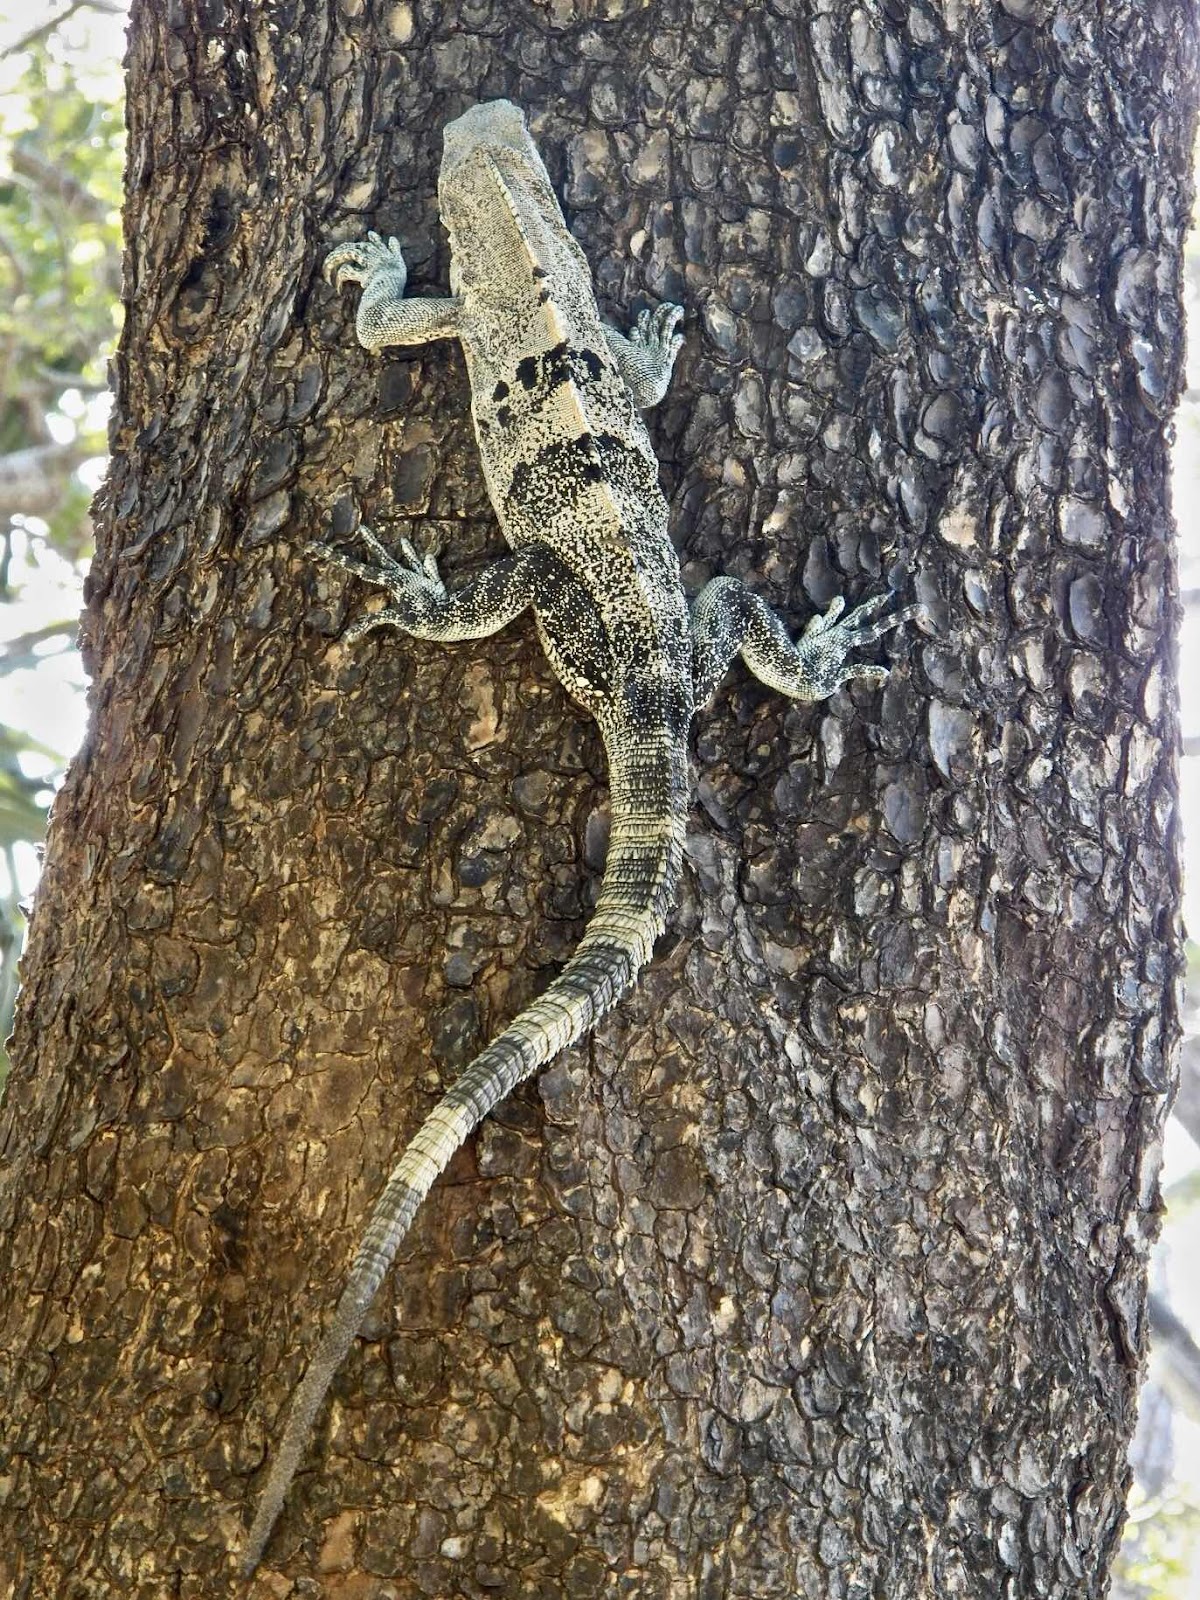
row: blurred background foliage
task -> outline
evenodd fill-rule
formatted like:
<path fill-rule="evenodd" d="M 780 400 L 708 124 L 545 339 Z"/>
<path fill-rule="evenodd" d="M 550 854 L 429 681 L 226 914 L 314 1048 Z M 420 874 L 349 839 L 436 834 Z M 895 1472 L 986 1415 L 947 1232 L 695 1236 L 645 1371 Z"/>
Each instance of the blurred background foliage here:
<path fill-rule="evenodd" d="M 0 0 L 0 619 L 0 1039 L 8 1034 L 24 925 L 19 903 L 36 882 L 36 855 L 53 789 L 84 730 L 84 679 L 72 646 L 92 539 L 88 505 L 103 476 L 107 417 L 106 364 L 119 328 L 123 140 L 121 59 L 127 10 L 123 0 Z M 1200 1600 L 1200 1352 L 1188 1329 L 1200 1325 L 1200 1274 L 1170 1270 L 1194 1257 L 1200 1214 L 1200 1018 L 1192 1001 L 1183 1056 L 1181 1093 L 1168 1132 L 1167 1216 L 1150 1299 L 1151 1361 L 1132 1454 L 1135 1476 L 1128 1527 L 1111 1588 L 1116 1600 Z M 1181 645 L 1184 685 L 1200 679 L 1200 660 L 1191 661 L 1200 596 L 1200 521 L 1188 509 L 1200 503 L 1200 340 L 1192 339 L 1192 382 L 1179 414 L 1175 472 L 1186 618 Z M 1183 815 L 1189 822 L 1200 813 L 1200 697 L 1184 697 Z M 1192 326 L 1200 315 L 1200 255 L 1193 233 L 1186 274 Z M 1189 894 L 1200 881 L 1200 830 L 1189 828 Z M 1200 994 L 1194 948 L 1189 995 Z"/>
<path fill-rule="evenodd" d="M 82 678 L 71 654 L 80 603 L 80 585 L 92 543 L 89 503 L 102 475 L 108 405 L 106 366 L 118 329 L 121 258 L 120 223 L 124 145 L 120 59 L 125 7 L 105 0 L 43 5 L 0 4 L 0 1039 L 8 1036 L 23 927 L 21 900 L 32 890 L 50 794 L 82 731 Z M 45 675 L 46 662 L 62 655 L 58 672 Z"/>

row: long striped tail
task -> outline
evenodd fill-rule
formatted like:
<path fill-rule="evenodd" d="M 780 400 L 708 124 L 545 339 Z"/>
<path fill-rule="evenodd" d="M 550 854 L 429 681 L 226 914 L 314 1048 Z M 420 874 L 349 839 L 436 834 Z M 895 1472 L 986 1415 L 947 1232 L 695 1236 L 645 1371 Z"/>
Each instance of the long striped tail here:
<path fill-rule="evenodd" d="M 604 881 L 595 912 L 581 942 L 559 977 L 475 1058 L 422 1124 L 389 1178 L 372 1214 L 331 1322 L 295 1394 L 288 1419 L 241 1558 L 241 1572 L 248 1577 L 256 1567 L 305 1450 L 316 1416 L 423 1197 L 471 1132 L 513 1088 L 583 1036 L 629 990 L 663 929 L 680 868 L 686 812 L 686 758 L 682 742 L 660 733 L 633 750 L 609 749 L 613 824 Z"/>

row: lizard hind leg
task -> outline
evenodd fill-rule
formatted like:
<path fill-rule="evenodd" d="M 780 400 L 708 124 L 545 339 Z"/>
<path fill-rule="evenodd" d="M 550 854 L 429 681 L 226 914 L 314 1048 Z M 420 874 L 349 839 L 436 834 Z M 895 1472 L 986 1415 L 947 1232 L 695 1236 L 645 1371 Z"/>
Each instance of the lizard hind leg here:
<path fill-rule="evenodd" d="M 693 608 L 694 673 L 696 705 L 705 704 L 732 658 L 739 652 L 752 672 L 763 682 L 794 699 L 810 701 L 826 698 L 847 681 L 881 682 L 889 675 L 886 667 L 846 660 L 852 651 L 866 646 L 921 613 L 919 607 L 910 606 L 871 622 L 893 597 L 889 594 L 874 596 L 843 617 L 846 602 L 838 596 L 808 623 L 799 640 L 793 642 L 779 616 L 758 596 L 731 577 L 714 578 L 701 593 Z"/>
<path fill-rule="evenodd" d="M 378 627 L 392 626 L 418 637 L 448 643 L 484 637 L 498 631 L 534 602 L 547 553 L 537 543 L 490 564 L 463 588 L 450 593 L 442 581 L 434 554 L 420 555 L 409 540 L 401 539 L 402 560 L 396 560 L 370 529 L 360 527 L 359 534 L 375 558 L 374 564 L 361 561 L 323 544 L 310 544 L 309 549 L 321 559 L 388 592 L 393 604 L 380 611 L 366 614 L 345 631 L 344 640 L 353 643 Z"/>
<path fill-rule="evenodd" d="M 415 633 L 448 598 L 433 555 L 421 558 L 407 538 L 402 540 L 403 563 L 397 561 L 369 528 L 360 525 L 359 535 L 375 557 L 374 565 L 358 560 L 334 548 L 317 543 L 307 546 L 310 553 L 350 574 L 387 590 L 396 604 L 379 611 L 366 614 L 348 628 L 343 636 L 344 642 L 353 643 L 377 628 L 388 626 Z"/>

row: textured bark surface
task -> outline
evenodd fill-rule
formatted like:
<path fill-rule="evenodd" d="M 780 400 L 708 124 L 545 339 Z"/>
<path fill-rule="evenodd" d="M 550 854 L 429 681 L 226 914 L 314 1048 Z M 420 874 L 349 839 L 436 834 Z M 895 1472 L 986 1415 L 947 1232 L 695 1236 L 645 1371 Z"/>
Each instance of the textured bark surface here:
<path fill-rule="evenodd" d="M 798 623 L 840 591 L 861 598 L 888 576 L 929 607 L 886 688 L 795 709 L 736 670 L 696 735 L 697 798 L 679 914 L 640 990 L 598 1034 L 506 1105 L 435 1190 L 352 1358 L 257 1583 L 261 1593 L 354 1596 L 918 1597 L 1099 1595 L 1119 1530 L 1140 1357 L 1177 966 L 1172 600 L 1164 427 L 1180 379 L 1179 248 L 1188 210 L 1194 43 L 1191 3 L 652 0 L 341 4 L 139 0 L 131 24 L 127 319 L 86 632 L 95 682 L 92 734 L 55 809 L 5 1112 L 0 1200 L 0 1595 L 154 1597 L 224 1595 L 261 1466 L 384 1172 L 443 1082 L 544 983 L 578 937 L 603 859 L 605 787 L 598 738 L 555 686 L 529 625 L 453 650 L 377 634 L 351 652 L 336 641 L 368 596 L 303 553 L 306 540 L 367 521 L 446 546 L 446 572 L 461 575 L 500 544 L 471 447 L 462 359 L 448 346 L 377 365 L 354 346 L 351 307 L 318 278 L 328 245 L 373 227 L 402 237 L 416 293 L 445 291 L 447 262 L 433 197 L 442 123 L 473 100 L 504 94 L 526 106 L 610 316 L 676 298 L 691 318 L 674 390 L 652 423 L 690 588 L 717 570 L 749 576 Z"/>

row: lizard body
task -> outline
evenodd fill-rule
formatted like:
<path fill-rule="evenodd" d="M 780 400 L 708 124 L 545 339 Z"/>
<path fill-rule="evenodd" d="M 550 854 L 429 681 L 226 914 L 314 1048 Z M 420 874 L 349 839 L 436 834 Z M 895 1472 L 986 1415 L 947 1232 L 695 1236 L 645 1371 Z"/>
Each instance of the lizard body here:
<path fill-rule="evenodd" d="M 459 1145 L 513 1087 L 583 1035 L 630 988 L 664 927 L 680 868 L 687 808 L 687 739 L 694 708 L 706 701 L 738 651 L 761 680 L 800 700 L 822 699 L 850 678 L 883 679 L 886 668 L 846 662 L 848 653 L 908 618 L 911 609 L 872 622 L 889 597 L 872 599 L 842 619 L 839 599 L 794 643 L 766 603 L 731 578 L 713 579 L 688 613 L 652 447 L 640 411 L 663 397 L 680 343 L 680 308 L 666 305 L 642 316 L 628 338 L 600 321 L 586 259 L 567 227 L 519 108 L 500 100 L 474 107 L 445 128 L 438 203 L 452 250 L 451 298 L 405 300 L 406 270 L 397 243 L 375 237 L 333 249 L 325 266 L 337 282 L 360 282 L 357 335 L 368 350 L 457 337 L 470 375 L 473 420 L 487 486 L 511 553 L 458 592 L 447 592 L 432 561 L 405 543 L 398 562 L 368 529 L 359 529 L 374 565 L 316 546 L 323 558 L 389 591 L 391 604 L 347 629 L 348 641 L 384 625 L 445 642 L 487 636 L 530 607 L 555 675 L 599 724 L 609 765 L 612 828 L 603 886 L 589 926 L 562 974 L 482 1051 L 424 1121 L 378 1199 L 332 1320 L 298 1388 L 244 1549 L 241 1570 L 254 1571 L 304 1451 L 315 1417 L 419 1203 Z"/>

